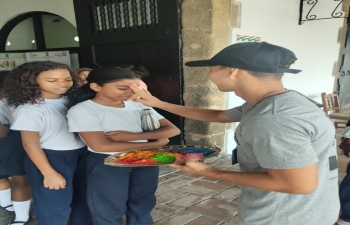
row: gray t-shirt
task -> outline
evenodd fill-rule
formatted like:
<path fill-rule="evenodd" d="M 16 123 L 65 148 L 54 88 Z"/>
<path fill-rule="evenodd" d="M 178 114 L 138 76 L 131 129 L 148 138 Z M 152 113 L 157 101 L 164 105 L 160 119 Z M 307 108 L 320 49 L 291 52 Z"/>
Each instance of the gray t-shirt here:
<path fill-rule="evenodd" d="M 267 169 L 286 169 L 299 168 L 318 163 L 318 186 L 314 192 L 308 195 L 292 194 L 260 190 L 243 186 L 238 205 L 239 216 L 243 225 L 331 225 L 335 223 L 338 217 L 340 208 L 338 193 L 338 171 L 334 125 L 321 109 L 308 99 L 296 92 L 290 92 L 264 99 L 253 107 L 246 103 L 239 107 L 227 110 L 226 113 L 230 118 L 241 121 L 235 132 L 235 138 L 238 150 L 238 159 L 242 172 L 263 172 Z"/>

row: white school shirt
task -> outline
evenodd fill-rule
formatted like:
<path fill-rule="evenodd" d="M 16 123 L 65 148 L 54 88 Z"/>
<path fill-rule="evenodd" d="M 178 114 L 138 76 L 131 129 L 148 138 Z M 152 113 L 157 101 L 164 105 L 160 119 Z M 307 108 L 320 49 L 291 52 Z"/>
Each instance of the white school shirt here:
<path fill-rule="evenodd" d="M 85 146 L 84 142 L 80 138 L 77 134 L 69 132 L 67 118 L 66 119 L 67 107 L 67 98 L 61 98 L 59 99 L 44 99 L 44 102 L 40 104 L 27 104 L 17 107 L 14 113 L 15 120 L 11 127 L 12 130 L 18 130 L 39 132 L 40 138 L 40 144 L 43 149 L 56 150 L 73 150 L 81 148 Z"/>
<path fill-rule="evenodd" d="M 88 132 L 101 131 L 105 133 L 112 131 L 125 131 L 129 132 L 138 133 L 143 132 L 141 125 L 142 110 L 148 108 L 152 110 L 155 117 L 159 120 L 165 118 L 157 113 L 154 109 L 147 107 L 140 103 L 134 102 L 130 100 L 124 102 L 125 106 L 124 108 L 118 108 L 106 106 L 96 103 L 90 100 L 88 100 L 83 102 L 76 105 L 69 110 L 67 115 L 68 119 L 69 129 L 72 132 Z M 97 152 L 95 153 L 107 154 L 111 155 L 116 152 Z M 137 142 L 147 142 L 147 140 L 138 140 Z M 95 152 L 89 145 L 88 149 L 93 152 Z"/>
<path fill-rule="evenodd" d="M 2 99 L 4 100 L 0 100 L 0 122 L 3 124 L 7 124 L 12 125 L 14 121 L 13 112 L 14 114 L 15 108 L 15 107 L 7 105 L 6 99 Z"/>

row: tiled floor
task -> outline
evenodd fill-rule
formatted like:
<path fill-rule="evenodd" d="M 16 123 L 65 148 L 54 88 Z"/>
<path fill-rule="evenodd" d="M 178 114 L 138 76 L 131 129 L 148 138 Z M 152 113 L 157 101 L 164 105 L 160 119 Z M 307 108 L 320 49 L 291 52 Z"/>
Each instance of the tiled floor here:
<path fill-rule="evenodd" d="M 237 221 L 237 207 L 236 202 L 240 194 L 240 188 L 235 184 L 222 181 L 189 174 L 181 172 L 176 172 L 160 177 L 159 182 L 159 186 L 157 192 L 158 203 L 152 214 L 156 225 L 206 225 L 227 224 L 234 225 Z M 239 166 L 232 166 L 230 156 L 226 156 L 209 163 L 218 168 L 237 171 L 239 170 Z"/>
<path fill-rule="evenodd" d="M 236 203 L 240 193 L 240 189 L 238 185 L 222 181 L 189 174 L 169 169 L 162 169 L 162 174 L 159 178 L 159 186 L 156 194 L 158 202 L 152 213 L 155 225 L 233 225 L 238 224 L 237 209 Z M 239 171 L 239 165 L 231 166 L 230 154 L 217 159 L 208 163 L 217 168 L 235 171 Z M 339 151 L 339 181 L 341 181 L 345 175 L 346 167 L 350 159 L 344 156 Z M 0 225 L 7 225 L 8 219 L 3 211 L 0 209 Z M 30 225 L 36 225 L 35 221 L 31 221 Z M 340 129 L 338 132 L 338 139 L 339 135 Z"/>

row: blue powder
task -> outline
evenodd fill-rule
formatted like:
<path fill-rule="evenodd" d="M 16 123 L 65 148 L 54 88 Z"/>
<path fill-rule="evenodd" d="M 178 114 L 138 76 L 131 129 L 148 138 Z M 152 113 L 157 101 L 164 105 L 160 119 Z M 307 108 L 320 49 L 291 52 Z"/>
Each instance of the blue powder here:
<path fill-rule="evenodd" d="M 200 153 L 204 155 L 206 157 L 210 155 L 216 151 L 210 150 L 203 148 L 187 147 L 189 148 L 175 148 L 172 150 L 182 150 L 188 153 Z"/>

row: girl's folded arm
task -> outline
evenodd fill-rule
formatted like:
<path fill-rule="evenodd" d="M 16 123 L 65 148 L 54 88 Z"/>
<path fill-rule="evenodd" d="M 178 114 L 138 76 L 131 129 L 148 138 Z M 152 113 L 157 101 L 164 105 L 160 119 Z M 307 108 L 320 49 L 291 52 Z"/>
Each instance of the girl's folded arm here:
<path fill-rule="evenodd" d="M 166 119 L 161 119 L 160 121 L 159 119 L 160 127 L 160 128 L 156 130 L 152 131 L 145 132 L 135 133 L 120 131 L 114 131 L 106 133 L 108 139 L 114 141 L 127 141 L 146 140 L 150 140 L 168 138 L 173 137 L 180 134 L 181 132 L 176 126 Z"/>
<path fill-rule="evenodd" d="M 98 152 L 123 152 L 137 149 L 146 148 L 160 147 L 165 145 L 170 141 L 166 138 L 160 138 L 152 142 L 134 142 L 116 141 L 112 141 L 108 140 L 105 134 L 101 131 L 95 131 L 93 132 L 78 132 L 81 137 L 85 142 L 93 151 Z"/>

